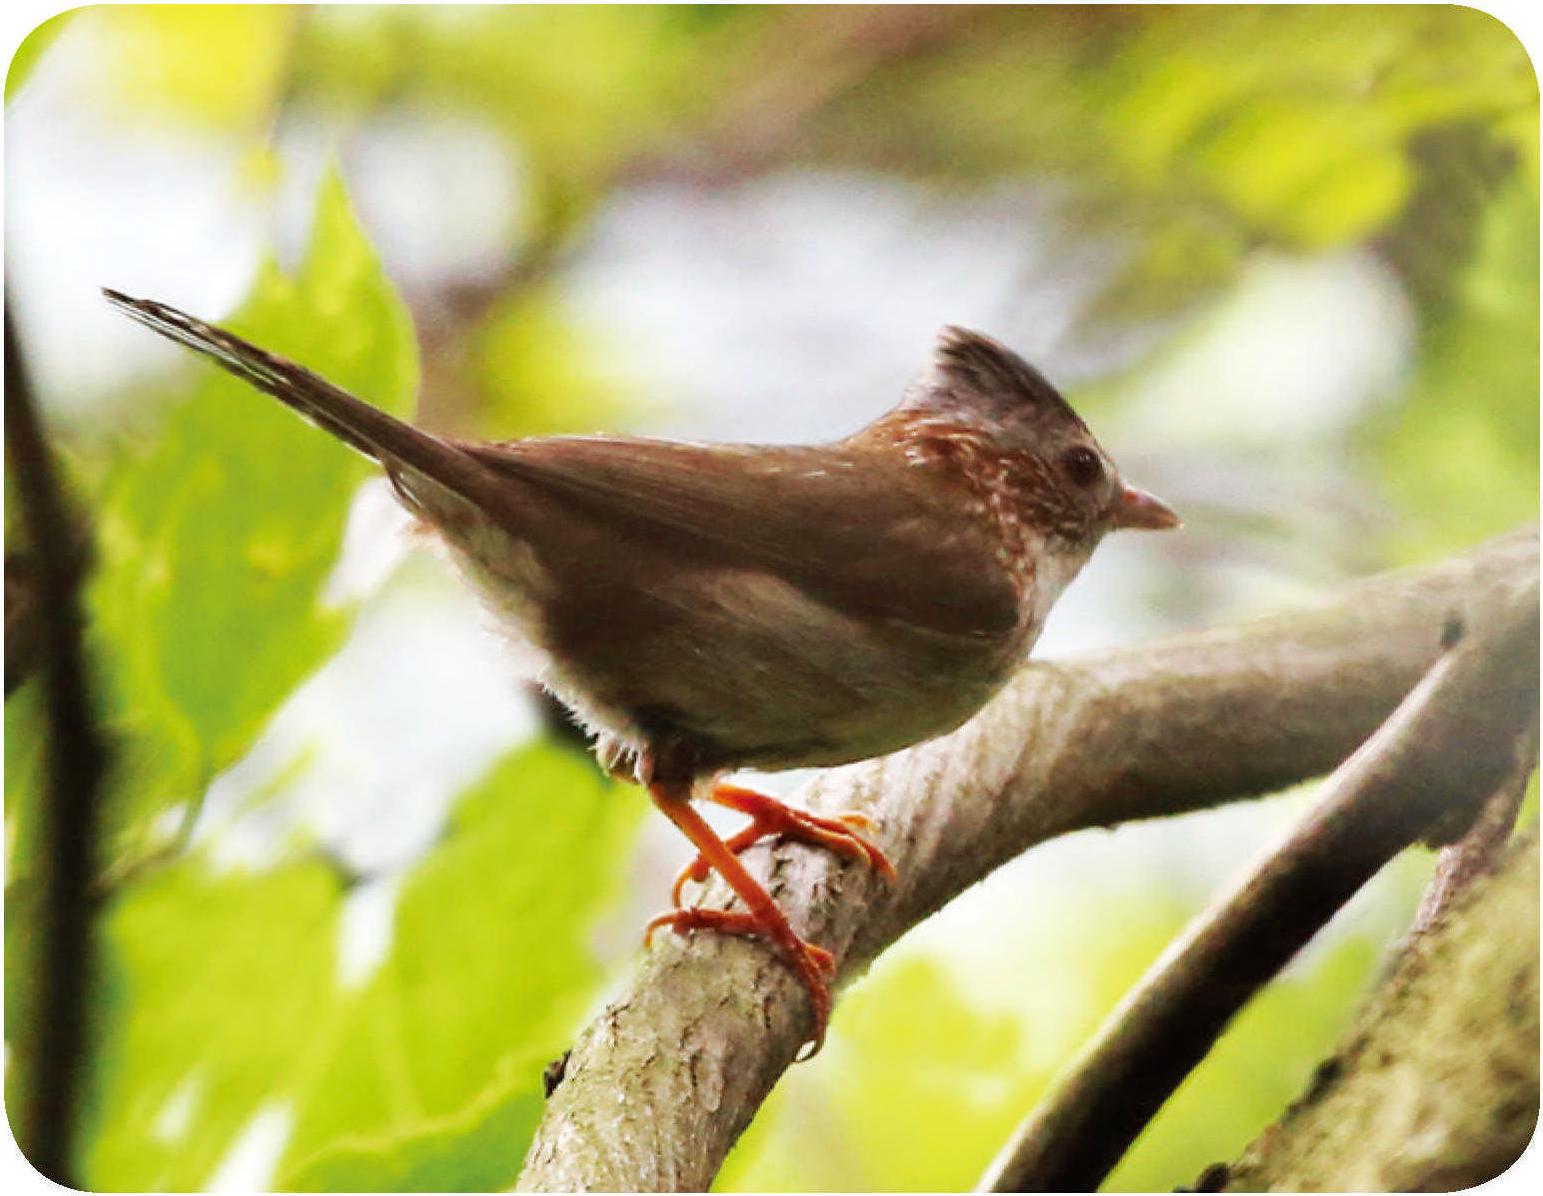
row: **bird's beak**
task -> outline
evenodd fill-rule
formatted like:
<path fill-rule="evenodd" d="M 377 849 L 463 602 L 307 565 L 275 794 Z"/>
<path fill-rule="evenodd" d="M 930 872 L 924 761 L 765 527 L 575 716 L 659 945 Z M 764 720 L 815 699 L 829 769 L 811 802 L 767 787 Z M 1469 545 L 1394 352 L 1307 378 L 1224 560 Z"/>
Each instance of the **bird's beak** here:
<path fill-rule="evenodd" d="M 1110 517 L 1112 525 L 1117 528 L 1153 530 L 1175 529 L 1183 525 L 1181 519 L 1169 506 L 1150 493 L 1130 486 L 1125 485 L 1113 503 Z"/>

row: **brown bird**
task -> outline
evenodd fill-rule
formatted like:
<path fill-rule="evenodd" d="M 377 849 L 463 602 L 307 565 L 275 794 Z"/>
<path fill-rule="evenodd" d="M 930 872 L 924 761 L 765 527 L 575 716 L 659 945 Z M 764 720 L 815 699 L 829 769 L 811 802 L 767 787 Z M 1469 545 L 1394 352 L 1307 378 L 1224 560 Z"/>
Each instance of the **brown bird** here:
<path fill-rule="evenodd" d="M 818 816 L 717 781 L 728 770 L 830 766 L 886 754 L 959 727 L 1000 688 L 1032 647 L 1055 600 L 1112 528 L 1174 528 L 1180 521 L 1162 501 L 1127 485 L 1081 419 L 1039 371 L 989 336 L 951 326 L 943 329 L 932 361 L 890 412 L 841 442 L 809 447 L 702 444 L 622 437 L 555 437 L 479 444 L 437 437 L 402 423 L 301 367 L 168 306 L 107 291 L 110 303 L 152 329 L 205 355 L 382 465 L 401 502 L 440 535 L 485 602 L 518 641 L 535 649 L 537 678 L 573 710 L 595 737 L 595 753 L 607 770 L 636 779 L 700 852 L 675 883 L 675 908 L 648 925 L 760 935 L 772 941 L 801 976 L 814 1005 L 813 1049 L 823 1040 L 835 959 L 796 934 L 786 916 L 737 858 L 740 851 L 769 834 L 815 843 L 894 874 L 883 852 L 857 832 L 872 825 L 863 815 Z M 681 906 L 682 886 L 716 869 L 744 903 L 743 913 Z M 693 795 L 748 813 L 751 825 L 725 841 L 694 811 Z"/>

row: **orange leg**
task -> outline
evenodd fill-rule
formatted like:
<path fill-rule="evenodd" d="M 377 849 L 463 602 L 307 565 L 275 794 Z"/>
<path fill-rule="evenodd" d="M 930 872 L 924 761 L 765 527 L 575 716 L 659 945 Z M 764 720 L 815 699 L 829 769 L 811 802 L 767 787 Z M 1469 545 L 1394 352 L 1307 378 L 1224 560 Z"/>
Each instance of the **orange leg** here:
<path fill-rule="evenodd" d="M 805 984 L 814 1008 L 813 1049 L 806 1058 L 817 1052 L 822 1045 L 831 1004 L 829 980 L 835 973 L 835 962 L 831 953 L 800 938 L 764 887 L 744 867 L 736 855 L 689 803 L 689 787 L 656 783 L 648 787 L 654 802 L 690 839 L 708 865 L 720 873 L 747 908 L 745 913 L 699 909 L 677 909 L 661 914 L 650 922 L 644 937 L 647 944 L 656 928 L 667 925 L 680 934 L 698 928 L 765 937 L 781 951 Z"/>
<path fill-rule="evenodd" d="M 896 878 L 895 870 L 883 851 L 855 831 L 873 827 L 872 819 L 863 814 L 846 813 L 831 817 L 820 816 L 788 806 L 774 798 L 737 786 L 718 783 L 709 793 L 710 800 L 752 816 L 751 824 L 728 839 L 724 846 L 736 855 L 764 837 L 776 835 L 826 848 L 840 854 L 863 860 L 889 880 Z M 709 871 L 709 860 L 703 853 L 677 875 L 672 891 L 672 901 L 678 907 L 683 904 L 682 893 L 687 882 L 705 882 Z"/>

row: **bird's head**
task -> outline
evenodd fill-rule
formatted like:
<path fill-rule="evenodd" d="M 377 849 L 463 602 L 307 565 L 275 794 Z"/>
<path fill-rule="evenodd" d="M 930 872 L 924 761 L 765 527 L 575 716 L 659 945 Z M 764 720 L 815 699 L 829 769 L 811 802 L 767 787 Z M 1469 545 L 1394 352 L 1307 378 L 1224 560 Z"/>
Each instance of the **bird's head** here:
<path fill-rule="evenodd" d="M 1085 424 L 1054 386 L 1022 357 L 987 335 L 948 325 L 940 332 L 933 360 L 906 391 L 900 410 L 919 417 L 935 417 L 972 428 L 1022 476 L 1031 477 L 1032 516 L 1050 535 L 1089 548 L 1107 531 L 1123 528 L 1158 530 L 1180 527 L 1179 517 L 1160 499 L 1125 482 L 1113 462 Z"/>

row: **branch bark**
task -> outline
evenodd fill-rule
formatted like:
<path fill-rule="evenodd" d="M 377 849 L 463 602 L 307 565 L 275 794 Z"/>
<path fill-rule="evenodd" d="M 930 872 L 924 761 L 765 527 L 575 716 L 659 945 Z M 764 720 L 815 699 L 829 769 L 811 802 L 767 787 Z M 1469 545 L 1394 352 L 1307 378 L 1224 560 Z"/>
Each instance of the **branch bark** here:
<path fill-rule="evenodd" d="M 1031 664 L 973 720 L 951 735 L 885 758 L 822 773 L 800 796 L 815 811 L 861 810 L 877 819 L 877 839 L 900 871 L 899 881 L 888 886 L 859 867 L 797 844 L 754 848 L 745 857 L 806 936 L 835 952 L 847 979 L 905 931 L 992 870 L 1037 843 L 1082 828 L 1171 814 L 1271 791 L 1331 770 L 1374 730 L 1439 655 L 1442 627 L 1453 613 L 1479 626 L 1538 578 L 1538 533 L 1530 528 L 1428 569 L 1373 578 L 1318 609 L 1145 645 L 1074 664 Z M 808 1028 L 808 1005 L 792 974 L 759 942 L 706 934 L 658 940 L 629 986 L 580 1036 L 533 1141 L 518 1185 L 525 1190 L 699 1190 L 708 1187 L 725 1155 L 796 1052 Z M 727 894 L 714 886 L 706 900 L 722 904 Z"/>
<path fill-rule="evenodd" d="M 1510 782 L 1488 798 L 1460 839 L 1443 847 L 1409 933 L 1405 949 L 1413 949 L 1420 937 L 1441 922 L 1450 904 L 1477 879 L 1493 871 L 1499 864 L 1515 826 L 1532 774 L 1537 769 L 1539 744 L 1538 726 L 1534 725 L 1522 746 L 1521 763 Z"/>
<path fill-rule="evenodd" d="M 1320 1066 L 1311 1090 L 1245 1151 L 1239 1163 L 1214 1175 L 1231 1191 L 1461 1191 L 1501 1175 L 1525 1150 L 1537 1125 L 1539 1085 L 1539 861 L 1536 827 L 1504 851 L 1494 872 L 1479 876 L 1453 898 L 1442 918 L 1417 940 L 1358 1019 L 1335 1056 Z"/>
<path fill-rule="evenodd" d="M 1537 721 L 1538 596 L 1535 582 L 1491 627 L 1482 627 L 1431 669 L 1391 716 L 1324 785 L 1312 811 L 1220 901 L 1193 922 L 1105 1022 L 1068 1073 L 1025 1120 L 988 1172 L 981 1186 L 990 1191 L 1095 1191 L 1129 1146 L 1212 1045 L 1230 1020 L 1384 863 L 1443 821 L 1472 821 L 1489 797 L 1523 788 L 1532 767 L 1532 733 Z"/>

